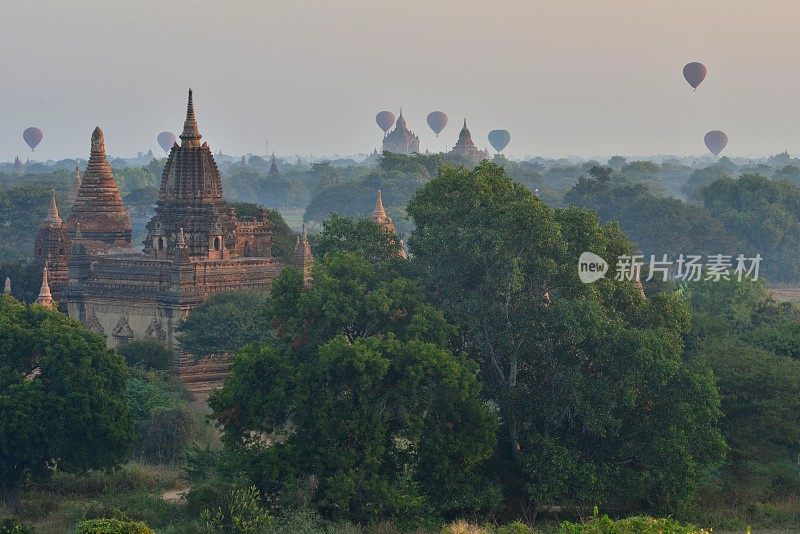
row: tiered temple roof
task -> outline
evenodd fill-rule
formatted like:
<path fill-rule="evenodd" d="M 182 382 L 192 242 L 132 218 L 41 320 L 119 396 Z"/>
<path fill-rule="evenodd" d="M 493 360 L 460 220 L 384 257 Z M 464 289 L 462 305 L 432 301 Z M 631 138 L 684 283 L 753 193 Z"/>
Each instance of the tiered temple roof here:
<path fill-rule="evenodd" d="M 234 246 L 233 233 L 236 225 L 235 214 L 229 213 L 223 199 L 220 173 L 207 142 L 201 143 L 201 136 L 195 114 L 191 88 L 188 96 L 187 111 L 183 131 L 180 136 L 181 144 L 174 143 L 164 168 L 154 217 L 147 225 L 148 237 L 145 243 L 145 253 L 155 256 L 163 255 L 170 258 L 175 247 L 179 228 L 183 228 L 190 256 L 202 258 L 224 258 L 226 250 Z"/>
<path fill-rule="evenodd" d="M 419 138 L 407 128 L 406 123 L 401 110 L 394 129 L 385 136 L 383 142 L 383 152 L 389 152 L 410 155 L 419 152 Z"/>
<path fill-rule="evenodd" d="M 70 237 L 74 237 L 75 229 L 80 225 L 86 248 L 96 252 L 107 252 L 113 248 L 131 249 L 131 217 L 123 202 L 105 153 L 104 136 L 100 128 L 96 127 L 93 132 L 91 142 L 91 151 L 85 174 L 67 222 Z"/>

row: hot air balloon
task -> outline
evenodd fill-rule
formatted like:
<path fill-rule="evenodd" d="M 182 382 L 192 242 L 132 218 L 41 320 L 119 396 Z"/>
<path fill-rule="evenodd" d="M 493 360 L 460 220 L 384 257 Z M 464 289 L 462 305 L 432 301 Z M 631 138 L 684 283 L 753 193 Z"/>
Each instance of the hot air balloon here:
<path fill-rule="evenodd" d="M 720 154 L 726 146 L 728 141 L 728 137 L 723 131 L 709 131 L 704 138 L 705 144 L 710 151 L 716 156 Z"/>
<path fill-rule="evenodd" d="M 160 132 L 157 137 L 157 141 L 161 148 L 168 154 L 171 148 L 175 143 L 177 138 L 175 134 L 171 132 Z"/>
<path fill-rule="evenodd" d="M 43 138 L 43 133 L 41 129 L 34 127 L 30 127 L 25 129 L 23 133 L 23 138 L 32 150 L 36 148 Z"/>
<path fill-rule="evenodd" d="M 698 62 L 692 62 L 684 65 L 683 72 L 684 76 L 688 83 L 696 90 L 697 88 L 702 82 L 706 76 L 707 70 L 703 64 Z"/>
<path fill-rule="evenodd" d="M 380 111 L 376 116 L 375 120 L 379 127 L 386 133 L 391 129 L 395 122 L 395 116 L 392 112 L 388 111 Z"/>
<path fill-rule="evenodd" d="M 509 143 L 511 138 L 510 133 L 506 130 L 493 130 L 489 132 L 488 137 L 489 142 L 498 153 L 502 151 Z"/>
<path fill-rule="evenodd" d="M 438 136 L 440 132 L 444 129 L 448 121 L 448 116 L 443 112 L 439 111 L 435 111 L 428 114 L 427 118 L 427 122 L 432 131 Z"/>

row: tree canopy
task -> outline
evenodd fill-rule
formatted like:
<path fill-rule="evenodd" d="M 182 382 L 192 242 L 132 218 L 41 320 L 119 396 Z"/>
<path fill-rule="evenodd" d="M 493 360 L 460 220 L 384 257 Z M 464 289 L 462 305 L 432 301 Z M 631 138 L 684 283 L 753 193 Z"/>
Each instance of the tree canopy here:
<path fill-rule="evenodd" d="M 47 310 L 37 305 L 24 305 L 7 296 L 0 299 L 0 483 L 13 510 L 15 503 L 15 491 L 22 477 L 27 474 L 37 477 L 47 476 L 55 465 L 61 470 L 78 472 L 94 468 L 111 468 L 125 460 L 130 450 L 132 437 L 130 411 L 125 391 L 126 369 L 124 360 L 115 352 L 106 348 L 105 340 L 83 328 L 79 323 L 57 312 Z"/>
<path fill-rule="evenodd" d="M 525 500 L 534 512 L 540 506 L 571 499 L 634 501 L 653 509 L 673 508 L 687 499 L 699 481 L 700 473 L 722 460 L 725 445 L 715 425 L 721 414 L 713 374 L 701 358 L 687 358 L 682 339 L 689 326 L 689 311 L 674 295 L 660 294 L 645 300 L 631 282 L 618 282 L 608 277 L 591 285 L 580 283 L 576 270 L 579 253 L 589 250 L 615 264 L 614 258 L 632 249 L 615 225 L 600 226 L 595 215 L 575 208 L 554 211 L 506 176 L 502 169 L 486 162 L 472 171 L 447 168 L 414 196 L 407 209 L 417 226 L 408 241 L 434 303 L 463 331 L 465 348 L 479 361 L 490 398 L 499 405 L 503 429 L 498 452 L 509 464 L 497 472 L 507 489 Z"/>

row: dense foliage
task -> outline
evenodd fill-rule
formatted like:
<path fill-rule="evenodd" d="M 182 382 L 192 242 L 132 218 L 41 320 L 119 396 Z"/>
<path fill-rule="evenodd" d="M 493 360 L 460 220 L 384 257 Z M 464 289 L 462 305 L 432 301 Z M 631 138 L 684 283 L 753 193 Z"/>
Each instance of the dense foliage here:
<path fill-rule="evenodd" d="M 52 473 L 53 462 L 60 470 L 81 472 L 93 468 L 113 467 L 126 459 L 131 447 L 131 423 L 129 407 L 125 393 L 126 366 L 124 360 L 113 351 L 107 349 L 102 338 L 86 330 L 77 322 L 59 313 L 34 305 L 24 305 L 7 296 L 0 299 L 0 483 L 5 491 L 8 504 L 15 510 L 16 490 L 23 476 L 45 477 Z"/>
<path fill-rule="evenodd" d="M 573 209 L 552 211 L 524 188 L 510 180 L 501 168 L 485 163 L 474 170 L 445 169 L 413 198 L 407 208 L 417 226 L 408 241 L 432 299 L 462 331 L 465 349 L 480 363 L 488 395 L 500 408 L 502 427 L 495 468 L 507 494 L 534 515 L 539 508 L 559 502 L 612 500 L 654 510 L 675 510 L 691 496 L 703 473 L 722 459 L 725 445 L 715 425 L 721 414 L 713 375 L 702 359 L 685 355 L 682 339 L 689 326 L 689 311 L 674 295 L 660 294 L 645 300 L 631 283 L 606 278 L 591 285 L 580 283 L 575 267 L 581 251 L 589 250 L 609 260 L 631 250 L 616 226 L 600 226 L 594 213 Z"/>
<path fill-rule="evenodd" d="M 261 467 L 250 475 L 266 494 L 280 497 L 287 487 L 305 487 L 315 505 L 332 517 L 347 517 L 365 521 L 388 517 L 409 520 L 431 513 L 480 508 L 489 496 L 475 469 L 493 452 L 495 418 L 480 399 L 480 387 L 468 363 L 447 349 L 452 329 L 426 301 L 420 286 L 388 269 L 351 253 L 333 253 L 314 265 L 314 287 L 303 293 L 298 271 L 288 270 L 275 282 L 271 304 L 274 342 L 248 347 L 237 356 L 224 389 L 212 395 L 209 402 L 224 430 L 225 443 Z"/>
<path fill-rule="evenodd" d="M 269 322 L 264 310 L 267 301 L 264 296 L 254 292 L 231 292 L 214 295 L 207 301 L 192 310 L 188 317 L 178 325 L 179 340 L 182 348 L 197 357 L 235 352 L 248 343 L 261 339 L 269 331 Z"/>

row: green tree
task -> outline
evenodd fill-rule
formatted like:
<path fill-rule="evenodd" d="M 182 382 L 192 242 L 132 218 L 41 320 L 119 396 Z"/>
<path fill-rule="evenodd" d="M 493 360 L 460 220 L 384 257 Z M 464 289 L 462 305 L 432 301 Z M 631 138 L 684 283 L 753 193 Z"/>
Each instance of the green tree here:
<path fill-rule="evenodd" d="M 54 463 L 61 471 L 78 472 L 93 468 L 109 468 L 118 465 L 129 453 L 132 439 L 130 413 L 125 390 L 126 368 L 124 360 L 115 352 L 106 348 L 104 340 L 62 314 L 33 305 L 25 305 L 4 296 L 0 301 L 0 481 L 8 504 L 13 511 L 17 506 L 17 488 L 24 475 L 46 477 Z"/>
<path fill-rule="evenodd" d="M 250 475 L 262 491 L 273 498 L 287 494 L 287 488 L 302 487 L 310 494 L 311 502 L 329 516 L 367 521 L 389 516 L 408 520 L 420 515 L 487 508 L 497 504 L 497 494 L 478 471 L 494 450 L 496 417 L 482 400 L 473 365 L 447 348 L 454 331 L 427 301 L 420 285 L 354 253 L 332 253 L 315 264 L 313 287 L 304 291 L 298 271 L 289 269 L 274 282 L 271 307 L 275 342 L 247 346 L 235 359 L 224 388 L 212 394 L 209 403 L 223 429 L 226 446 L 249 459 Z"/>
<path fill-rule="evenodd" d="M 575 273 L 579 255 L 588 249 L 614 265 L 616 257 L 631 252 L 628 242 L 614 225 L 600 226 L 594 214 L 573 208 L 554 212 L 505 175 L 502 169 L 486 162 L 474 170 L 446 169 L 417 193 L 407 208 L 416 225 L 409 244 L 434 303 L 441 306 L 447 318 L 462 330 L 464 346 L 481 365 L 489 396 L 499 407 L 503 427 L 496 466 L 508 493 L 534 515 L 540 506 L 580 499 L 635 501 L 648 508 L 673 509 L 689 497 L 704 470 L 721 460 L 725 445 L 715 424 L 721 415 L 713 374 L 700 358 L 689 359 L 684 355 L 683 337 L 689 326 L 689 311 L 674 295 L 660 294 L 644 300 L 632 283 L 606 278 L 590 285 L 581 283 Z"/>
<path fill-rule="evenodd" d="M 248 343 L 262 339 L 269 331 L 269 320 L 265 313 L 267 300 L 262 294 L 248 292 L 230 292 L 217 294 L 192 310 L 188 317 L 178 325 L 179 341 L 182 348 L 199 358 L 205 356 L 217 354 L 234 353 Z"/>
<path fill-rule="evenodd" d="M 119 352 L 125 359 L 129 366 L 140 366 L 146 370 L 168 370 L 172 363 L 174 356 L 172 349 L 163 342 L 155 339 L 137 339 L 119 347 Z"/>
<path fill-rule="evenodd" d="M 323 230 L 313 238 L 313 249 L 316 256 L 321 258 L 332 252 L 356 252 L 373 262 L 393 261 L 397 259 L 401 249 L 400 241 L 396 235 L 370 219 L 346 217 L 334 215 L 322 222 Z"/>

